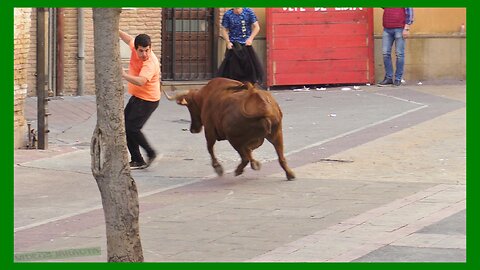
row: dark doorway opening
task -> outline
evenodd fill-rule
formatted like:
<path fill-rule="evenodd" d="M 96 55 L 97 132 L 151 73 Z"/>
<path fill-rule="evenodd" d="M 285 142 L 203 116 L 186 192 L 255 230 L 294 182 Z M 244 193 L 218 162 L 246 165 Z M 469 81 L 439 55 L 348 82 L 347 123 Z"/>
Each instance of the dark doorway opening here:
<path fill-rule="evenodd" d="M 216 61 L 215 56 L 216 41 L 214 40 L 215 24 L 215 8 L 164 8 L 162 15 L 162 55 L 161 59 L 162 71 L 162 80 L 169 81 L 209 80 L 214 76 L 216 69 Z"/>

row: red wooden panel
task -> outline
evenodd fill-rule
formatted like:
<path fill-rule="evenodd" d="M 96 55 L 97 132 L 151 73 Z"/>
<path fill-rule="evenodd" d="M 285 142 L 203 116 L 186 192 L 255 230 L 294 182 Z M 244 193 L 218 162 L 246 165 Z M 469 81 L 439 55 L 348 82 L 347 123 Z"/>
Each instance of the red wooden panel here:
<path fill-rule="evenodd" d="M 320 36 L 329 35 L 333 36 L 338 35 L 367 35 L 367 30 L 365 25 L 359 24 L 352 24 L 343 23 L 339 24 L 330 24 L 308 25 L 275 25 L 273 31 L 275 37 L 281 37 Z"/>
<path fill-rule="evenodd" d="M 321 9 L 310 8 L 300 9 L 267 8 L 266 16 L 267 22 L 267 85 L 294 85 L 348 83 L 360 83 L 373 82 L 374 78 L 373 47 L 373 9 L 369 8 L 357 9 L 337 9 L 333 8 Z"/>
<path fill-rule="evenodd" d="M 338 13 L 342 12 L 363 11 L 363 12 L 368 11 L 369 8 L 318 8 L 309 7 L 305 8 L 269 8 L 268 12 L 272 14 L 279 13 L 285 14 L 292 13 L 307 13 L 311 12 L 322 13 L 330 13 L 335 12 L 335 14 Z"/>
<path fill-rule="evenodd" d="M 344 84 L 346 79 L 350 83 L 365 83 L 368 79 L 366 72 L 342 71 L 338 71 L 324 70 L 324 71 L 313 73 L 289 74 L 276 74 L 273 85 L 305 85 L 328 84 Z"/>
<path fill-rule="evenodd" d="M 305 49 L 306 47 L 311 48 L 325 48 L 334 47 L 338 48 L 345 47 L 349 47 L 368 46 L 368 39 L 363 35 L 334 36 L 330 35 L 324 36 L 303 36 L 294 38 L 286 37 L 278 37 L 273 40 L 273 44 L 270 48 L 274 50 L 278 49 L 282 50 L 289 49 Z"/>
<path fill-rule="evenodd" d="M 319 70 L 322 71 L 326 70 L 337 71 L 350 71 L 365 72 L 368 68 L 368 64 L 363 59 L 357 60 L 345 59 L 347 60 L 335 60 L 333 64 L 333 60 L 311 61 L 277 61 L 273 63 L 273 69 L 276 74 L 282 74 L 286 73 L 290 74 L 301 73 L 309 73 L 314 72 Z"/>
<path fill-rule="evenodd" d="M 324 48 L 309 49 L 285 50 L 272 50 L 271 55 L 273 61 L 277 61 L 274 59 L 283 60 L 297 60 L 302 61 L 323 60 L 330 59 L 328 60 L 349 59 L 362 59 L 367 60 L 368 51 L 367 47 L 336 48 L 335 48 L 328 47 Z M 331 64 L 336 64 L 333 60 Z"/>
<path fill-rule="evenodd" d="M 272 13 L 272 19 L 275 23 L 275 25 L 286 24 L 291 24 L 296 25 L 300 24 L 304 25 L 313 24 L 338 23 L 350 23 L 354 22 L 359 23 L 367 23 L 367 17 L 365 12 L 340 11 L 342 12 L 326 12 L 322 13 L 316 12 L 286 13 Z"/>

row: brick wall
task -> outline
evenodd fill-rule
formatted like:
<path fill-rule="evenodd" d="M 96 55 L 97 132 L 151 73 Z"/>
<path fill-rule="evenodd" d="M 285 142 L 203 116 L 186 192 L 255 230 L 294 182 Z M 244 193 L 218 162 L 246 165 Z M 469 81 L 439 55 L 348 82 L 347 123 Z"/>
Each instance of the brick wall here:
<path fill-rule="evenodd" d="M 143 33 L 149 34 L 152 39 L 152 49 L 160 60 L 161 46 L 161 8 L 140 8 L 138 9 L 123 9 L 120 18 L 120 29 L 128 33 L 133 36 Z M 78 39 L 77 22 L 78 8 L 64 8 L 64 95 L 76 95 L 78 86 Z M 91 95 L 95 93 L 94 75 L 94 59 L 93 20 L 91 8 L 84 8 L 84 15 L 85 62 L 84 95 Z M 30 28 L 31 43 L 28 62 L 28 74 L 35 75 L 36 55 L 36 19 L 35 12 L 32 12 L 31 19 L 31 30 Z M 35 89 L 35 77 L 30 75 L 28 83 L 28 96 L 36 96 Z M 123 61 L 126 66 L 128 66 L 128 60 L 126 57 Z"/>
<path fill-rule="evenodd" d="M 151 38 L 152 46 L 152 50 L 155 54 L 161 63 L 161 34 L 162 8 L 151 8 L 149 9 L 123 9 L 121 14 L 120 23 L 120 29 L 134 37 L 139 34 L 148 34 Z M 128 65 L 130 57 L 130 51 L 123 41 L 121 41 L 121 46 L 124 46 L 126 53 L 121 55 L 124 68 L 128 69 Z"/>
<path fill-rule="evenodd" d="M 26 122 L 24 114 L 24 110 L 25 98 L 27 94 L 28 84 L 27 60 L 28 58 L 29 48 L 31 41 L 29 37 L 30 25 L 30 19 L 31 9 L 27 8 L 15 8 L 14 11 L 14 88 L 14 147 L 18 148 L 26 145 L 26 139 L 27 133 Z"/>

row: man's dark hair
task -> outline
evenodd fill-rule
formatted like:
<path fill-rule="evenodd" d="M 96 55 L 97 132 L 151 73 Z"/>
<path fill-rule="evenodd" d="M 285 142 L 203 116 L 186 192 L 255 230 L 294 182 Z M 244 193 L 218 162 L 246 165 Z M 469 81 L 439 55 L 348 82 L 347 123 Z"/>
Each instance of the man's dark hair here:
<path fill-rule="evenodd" d="M 151 37 L 146 34 L 140 34 L 136 36 L 134 42 L 135 49 L 138 49 L 139 46 L 146 47 L 151 46 Z"/>

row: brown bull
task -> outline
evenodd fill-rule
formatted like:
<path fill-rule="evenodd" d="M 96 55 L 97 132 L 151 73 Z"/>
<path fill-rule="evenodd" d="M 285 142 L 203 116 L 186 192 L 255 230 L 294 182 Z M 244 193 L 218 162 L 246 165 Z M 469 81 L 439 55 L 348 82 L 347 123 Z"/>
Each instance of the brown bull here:
<path fill-rule="evenodd" d="M 250 83 L 244 84 L 238 81 L 224 78 L 215 78 L 199 90 L 192 90 L 176 96 L 177 103 L 188 107 L 191 118 L 190 132 L 199 133 L 204 125 L 208 151 L 211 156 L 213 167 L 218 175 L 223 175 L 223 169 L 215 156 L 213 149 L 215 141 L 228 140 L 241 157 L 241 162 L 235 171 L 235 175 L 241 175 L 245 167 L 250 161 L 251 169 L 260 170 L 260 162 L 252 158 L 252 151 L 262 145 L 265 138 L 273 144 L 278 156 L 279 163 L 286 173 L 287 180 L 291 180 L 296 177 L 287 164 L 283 151 L 282 114 L 280 107 L 269 92 L 257 89 Z"/>

